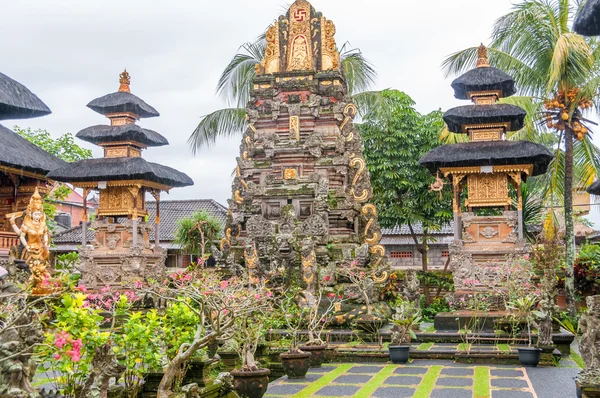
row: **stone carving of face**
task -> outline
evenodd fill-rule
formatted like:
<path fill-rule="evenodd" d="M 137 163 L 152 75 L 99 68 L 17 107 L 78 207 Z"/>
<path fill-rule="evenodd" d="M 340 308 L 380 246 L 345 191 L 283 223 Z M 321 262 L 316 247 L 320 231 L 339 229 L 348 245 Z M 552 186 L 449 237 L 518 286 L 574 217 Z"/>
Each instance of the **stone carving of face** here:
<path fill-rule="evenodd" d="M 32 214 L 32 220 L 35 222 L 40 222 L 41 219 L 43 215 L 43 213 L 39 211 L 34 211 Z"/>

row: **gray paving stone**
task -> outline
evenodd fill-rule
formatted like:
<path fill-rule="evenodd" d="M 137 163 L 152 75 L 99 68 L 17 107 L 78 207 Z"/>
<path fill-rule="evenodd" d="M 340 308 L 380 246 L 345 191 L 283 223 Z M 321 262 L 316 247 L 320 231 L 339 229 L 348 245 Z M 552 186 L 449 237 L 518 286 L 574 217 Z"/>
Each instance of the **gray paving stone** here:
<path fill-rule="evenodd" d="M 288 396 L 293 395 L 299 392 L 308 386 L 308 384 L 300 384 L 284 383 L 286 384 L 269 385 L 267 392 L 267 394 Z"/>
<path fill-rule="evenodd" d="M 323 366 L 319 368 L 309 368 L 308 373 L 327 373 L 337 368 L 337 366 Z"/>
<path fill-rule="evenodd" d="M 286 376 L 283 376 L 280 380 L 282 381 L 280 382 L 293 383 L 311 383 L 319 379 L 324 375 L 321 374 L 308 374 L 302 379 L 290 379 Z"/>
<path fill-rule="evenodd" d="M 442 369 L 441 373 L 442 375 L 463 376 L 473 376 L 474 372 L 474 369 L 470 368 L 461 368 L 447 367 Z"/>
<path fill-rule="evenodd" d="M 492 376 L 507 377 L 523 377 L 524 375 L 522 371 L 520 370 L 516 370 L 496 369 L 491 369 L 490 371 L 490 375 Z"/>
<path fill-rule="evenodd" d="M 373 376 L 367 375 L 351 374 L 349 375 L 344 375 L 340 376 L 333 380 L 333 383 L 350 384 L 360 384 L 368 382 L 372 377 Z"/>
<path fill-rule="evenodd" d="M 456 388 L 435 388 L 432 392 L 429 397 L 432 398 L 472 398 L 473 394 L 471 390 L 462 389 Z"/>
<path fill-rule="evenodd" d="M 351 396 L 355 394 L 361 387 L 357 386 L 327 386 L 322 388 L 314 394 L 317 396 Z"/>
<path fill-rule="evenodd" d="M 469 386 L 469 387 L 473 385 L 473 379 L 471 378 L 457 377 L 439 377 L 436 382 L 437 387 L 438 386 L 451 386 L 464 387 Z"/>
<path fill-rule="evenodd" d="M 532 398 L 534 397 L 531 393 L 522 391 L 512 390 L 514 391 L 508 390 L 492 390 L 491 393 L 491 398 Z M 545 398 L 552 398 L 552 396 L 545 396 Z M 557 398 L 560 396 L 553 396 Z M 538 396 L 541 397 L 543 396 Z"/>
<path fill-rule="evenodd" d="M 383 384 L 387 384 L 408 385 L 417 385 L 422 381 L 422 377 L 418 376 L 390 376 L 385 380 Z"/>
<path fill-rule="evenodd" d="M 423 374 L 427 373 L 428 369 L 429 368 L 423 367 L 398 367 L 392 372 L 395 374 Z"/>
<path fill-rule="evenodd" d="M 359 365 L 351 368 L 346 372 L 349 373 L 357 373 L 374 374 L 378 373 L 383 367 L 384 366 L 366 365 Z"/>
<path fill-rule="evenodd" d="M 575 397 L 575 385 L 573 379 L 577 374 L 579 370 L 578 368 L 527 368 L 526 372 L 538 397 L 542 398 L 551 397 Z"/>
<path fill-rule="evenodd" d="M 402 387 L 381 387 L 376 390 L 372 396 L 375 398 L 410 398 L 414 396 L 415 390 L 414 388 Z"/>
<path fill-rule="evenodd" d="M 528 388 L 528 384 L 525 380 L 521 379 L 511 378 L 499 378 L 497 379 L 491 379 L 490 382 L 491 386 L 495 387 L 510 388 Z"/>

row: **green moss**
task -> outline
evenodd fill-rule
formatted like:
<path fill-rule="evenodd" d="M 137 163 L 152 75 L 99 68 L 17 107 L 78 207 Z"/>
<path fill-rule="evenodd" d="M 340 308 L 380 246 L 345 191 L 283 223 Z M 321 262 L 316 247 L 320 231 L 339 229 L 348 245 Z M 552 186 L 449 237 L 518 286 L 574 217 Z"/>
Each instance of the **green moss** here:
<path fill-rule="evenodd" d="M 291 397 L 295 398 L 300 398 L 312 396 L 318 391 L 322 388 L 330 384 L 334 380 L 341 375 L 347 372 L 355 364 L 340 364 L 337 368 L 330 372 L 326 374 L 322 377 L 316 381 L 312 383 L 307 387 Z"/>
<path fill-rule="evenodd" d="M 571 352 L 570 357 L 570 359 L 574 361 L 581 369 L 585 368 L 585 364 L 581 356 L 578 354 L 574 352 Z"/>
<path fill-rule="evenodd" d="M 393 372 L 397 365 L 387 365 L 381 370 L 367 383 L 352 397 L 359 398 L 367 398 L 372 396 L 373 394 Z"/>
<path fill-rule="evenodd" d="M 428 350 L 435 344 L 431 342 L 427 343 L 421 343 L 417 348 L 417 350 Z"/>
<path fill-rule="evenodd" d="M 509 345 L 507 344 L 497 344 L 496 346 L 499 351 L 503 353 L 510 353 L 511 350 Z"/>
<path fill-rule="evenodd" d="M 337 197 L 331 192 L 329 192 L 328 195 L 328 204 L 331 209 L 337 209 L 338 204 Z"/>
<path fill-rule="evenodd" d="M 267 168 L 271 167 L 272 163 L 272 161 L 254 161 L 253 164 L 255 168 Z"/>
<path fill-rule="evenodd" d="M 471 348 L 471 344 L 464 343 L 460 343 L 458 346 L 458 350 L 461 351 L 466 351 L 470 349 Z"/>
<path fill-rule="evenodd" d="M 426 398 L 430 397 L 432 390 L 433 390 L 438 377 L 443 367 L 439 365 L 435 365 L 430 367 L 428 371 L 423 378 L 423 379 L 415 393 L 413 398 Z"/>
<path fill-rule="evenodd" d="M 485 366 L 475 366 L 474 387 L 474 398 L 479 398 L 490 397 L 490 389 L 489 372 L 489 368 Z"/>
<path fill-rule="evenodd" d="M 435 326 L 432 325 L 428 327 L 423 331 L 425 332 L 432 333 L 436 331 Z"/>

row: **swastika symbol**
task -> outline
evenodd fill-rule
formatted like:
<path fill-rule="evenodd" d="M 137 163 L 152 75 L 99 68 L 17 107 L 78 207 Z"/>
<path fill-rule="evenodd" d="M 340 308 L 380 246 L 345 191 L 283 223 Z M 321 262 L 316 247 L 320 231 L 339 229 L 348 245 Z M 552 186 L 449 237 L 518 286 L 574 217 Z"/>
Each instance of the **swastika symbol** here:
<path fill-rule="evenodd" d="M 293 16 L 296 22 L 303 22 L 305 19 L 307 15 L 307 11 L 304 9 L 296 9 L 293 14 Z"/>

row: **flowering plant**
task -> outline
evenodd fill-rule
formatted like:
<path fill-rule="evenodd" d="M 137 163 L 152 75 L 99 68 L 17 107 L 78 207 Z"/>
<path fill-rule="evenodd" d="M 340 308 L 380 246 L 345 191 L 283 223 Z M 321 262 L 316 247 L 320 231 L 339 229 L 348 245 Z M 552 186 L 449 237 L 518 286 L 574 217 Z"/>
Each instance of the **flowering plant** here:
<path fill-rule="evenodd" d="M 303 310 L 303 318 L 306 319 L 308 334 L 308 341 L 305 345 L 312 346 L 310 345 L 318 346 L 326 344 L 321 337 L 323 331 L 326 325 L 331 321 L 334 312 L 338 311 L 343 301 L 343 296 L 332 293 L 328 293 L 324 295 L 323 291 L 321 290 L 314 305 L 305 307 Z"/>
<path fill-rule="evenodd" d="M 356 260 L 348 264 L 341 265 L 336 271 L 341 277 L 346 278 L 353 284 L 360 293 L 365 303 L 367 313 L 365 319 L 373 319 L 377 318 L 373 314 L 372 304 L 370 299 L 369 294 L 378 281 L 377 275 L 383 273 L 388 274 L 382 269 L 365 268 L 358 266 L 358 261 Z"/>

